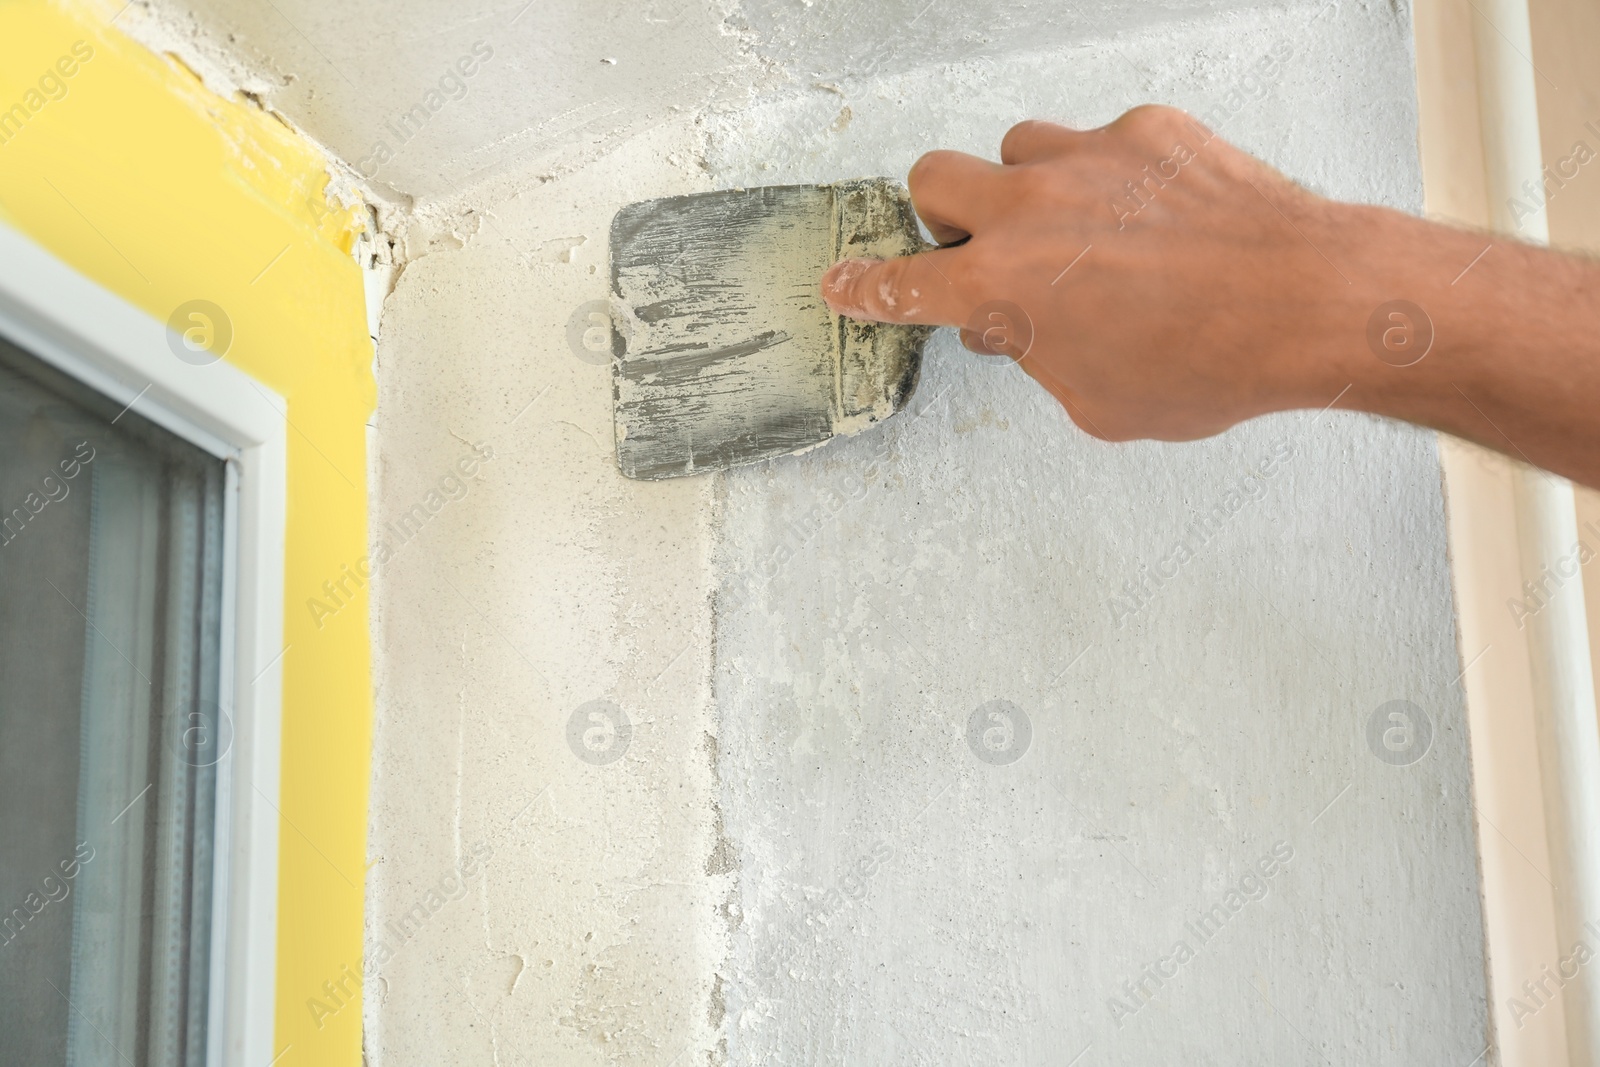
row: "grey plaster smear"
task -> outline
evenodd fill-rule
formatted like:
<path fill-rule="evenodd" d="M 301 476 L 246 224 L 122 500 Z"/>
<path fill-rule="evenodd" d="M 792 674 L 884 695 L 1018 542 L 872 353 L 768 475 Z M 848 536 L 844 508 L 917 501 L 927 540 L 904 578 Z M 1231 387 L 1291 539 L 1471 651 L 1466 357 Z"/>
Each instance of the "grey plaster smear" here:
<path fill-rule="evenodd" d="M 941 332 L 929 345 L 917 399 L 877 433 L 725 476 L 713 556 L 718 581 L 714 671 L 722 821 L 739 862 L 729 958 L 720 971 L 730 1063 L 1036 1064 L 1275 1063 L 1467 1064 L 1490 1044 L 1467 749 L 1437 456 L 1431 434 L 1359 415 L 1308 412 L 1264 418 L 1204 443 L 1109 445 L 1086 438 L 1020 370 L 979 362 Z M 818 91 L 707 122 L 714 181 L 814 181 L 837 173 L 898 172 L 935 145 L 993 155 L 1000 132 L 1026 114 L 1093 126 L 1148 98 L 1178 101 L 1297 179 L 1333 195 L 1416 210 L 1420 203 L 1409 31 L 1404 11 L 1348 5 L 1235 19 L 1120 45 L 982 61 L 877 80 L 844 99 Z M 1389 720 L 1395 699 L 1427 720 Z M 854 116 L 842 130 L 828 128 L 843 106 Z"/>
<path fill-rule="evenodd" d="M 916 384 L 927 327 L 866 323 L 835 315 L 823 304 L 818 282 L 826 267 L 844 257 L 905 255 L 924 248 L 905 188 L 890 179 L 862 179 L 824 185 L 768 186 L 664 198 L 627 205 L 612 220 L 610 243 L 617 467 L 628 477 L 652 479 L 700 474 L 809 449 L 878 424 L 903 408 Z"/>

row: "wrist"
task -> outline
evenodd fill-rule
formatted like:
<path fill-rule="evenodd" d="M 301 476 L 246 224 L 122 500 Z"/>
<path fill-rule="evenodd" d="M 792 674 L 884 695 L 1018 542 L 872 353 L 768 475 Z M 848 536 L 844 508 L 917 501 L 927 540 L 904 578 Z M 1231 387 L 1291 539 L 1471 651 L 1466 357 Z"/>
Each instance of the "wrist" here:
<path fill-rule="evenodd" d="M 1326 288 L 1325 308 L 1310 320 L 1318 323 L 1319 343 L 1310 346 L 1306 406 L 1325 406 L 1338 396 L 1338 407 L 1444 427 L 1444 413 L 1460 406 L 1458 387 L 1470 390 L 1479 381 L 1472 346 L 1485 301 L 1494 298 L 1479 286 L 1464 284 L 1491 238 L 1433 223 L 1389 209 L 1324 201 L 1314 228 L 1326 242 L 1326 254 L 1341 276 Z"/>

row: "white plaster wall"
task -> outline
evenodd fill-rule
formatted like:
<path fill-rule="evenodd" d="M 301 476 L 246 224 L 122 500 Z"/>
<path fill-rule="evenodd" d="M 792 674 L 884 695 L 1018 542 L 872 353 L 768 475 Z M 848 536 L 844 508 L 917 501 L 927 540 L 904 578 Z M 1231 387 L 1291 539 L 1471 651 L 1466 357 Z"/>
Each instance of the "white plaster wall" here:
<path fill-rule="evenodd" d="M 1201 445 L 1102 445 L 1077 432 L 1056 405 L 1020 373 L 985 364 L 939 335 L 912 410 L 881 433 L 729 476 L 722 484 L 715 688 L 720 721 L 722 814 L 739 857 L 738 909 L 724 982 L 734 1063 L 1470 1063 L 1488 1046 L 1475 846 L 1437 458 L 1430 434 L 1359 416 L 1306 413 L 1264 419 Z M 1169 99 L 1209 115 L 1255 58 L 1288 41 L 1295 55 L 1262 96 L 1220 124 L 1229 137 L 1331 196 L 1419 207 L 1408 26 L 1386 9 L 1348 7 L 1309 25 L 1305 12 L 1228 19 L 1116 44 L 910 72 L 848 93 L 852 122 L 840 133 L 821 133 L 842 102 L 821 92 L 709 123 L 716 184 L 814 180 L 846 173 L 903 173 L 919 152 L 938 145 L 992 155 L 997 131 L 1030 113 L 1093 126 L 1144 99 Z M 1291 457 L 1149 605 L 1118 623 L 1109 601 L 1268 454 Z M 1397 697 L 1422 705 L 1437 729 L 1430 752 L 1411 767 L 1379 761 L 1364 740 L 1370 714 Z M 968 714 L 993 699 L 1011 700 L 1032 722 L 1031 748 L 1008 767 L 979 762 L 966 740 Z M 1185 929 L 1281 841 L 1294 857 L 1209 943 Z M 1197 952 L 1138 1012 L 1118 1018 L 1108 1002 L 1182 940 Z"/>
<path fill-rule="evenodd" d="M 376 585 L 377 686 L 368 944 L 392 950 L 364 1003 L 370 1064 L 985 1063 L 1470 1063 L 1488 1043 L 1466 750 L 1436 453 L 1429 435 L 1353 415 L 1281 415 L 1194 446 L 1106 446 L 1083 437 L 1031 383 L 936 338 L 913 407 L 879 432 L 721 478 L 649 484 L 621 480 L 611 458 L 609 372 L 568 344 L 574 312 L 606 295 L 605 228 L 623 202 L 696 189 L 901 173 L 929 147 L 993 154 L 1004 128 L 1027 115 L 1092 125 L 1151 98 L 1194 107 L 1235 140 L 1322 192 L 1416 209 L 1420 202 L 1407 13 L 1387 3 L 1287 6 L 948 3 L 556 4 L 499 8 L 203 0 L 199 20 L 266 69 L 265 98 L 355 163 L 435 70 L 482 37 L 497 50 L 466 97 L 441 109 L 376 182 L 405 266 L 382 314 L 373 539 L 441 485 L 454 495 L 388 563 Z M 1288 460 L 1152 602 L 1117 627 L 1107 602 L 1267 455 L 1288 449 Z M 1397 697 L 1422 705 L 1436 729 L 1429 754 L 1406 768 L 1380 762 L 1363 738 L 1372 711 Z M 965 738 L 968 714 L 993 699 L 1011 700 L 1032 722 L 1032 744 L 1015 764 L 979 763 Z M 604 766 L 581 761 L 566 740 L 572 714 L 591 700 L 613 700 L 633 721 L 627 752 Z M 1220 900 L 1280 841 L 1294 857 L 1203 947 L 1183 925 Z M 1182 938 L 1198 953 L 1118 1027 L 1107 1001 Z M 390 925 L 484 846 L 467 891 L 402 940 Z M 443 481 L 477 445 L 494 451 L 462 493 Z M 1294 56 L 1270 77 L 1251 68 L 1286 42 Z"/>
<path fill-rule="evenodd" d="M 642 0 L 631 2 L 488 0 L 155 0 L 164 10 L 188 16 L 204 49 L 248 66 L 250 88 L 367 176 L 375 194 L 404 205 L 471 195 L 474 184 L 500 178 L 495 197 L 530 173 L 558 173 L 658 124 L 709 105 L 743 102 L 760 90 L 887 72 L 1041 47 L 1060 47 L 1178 18 L 1266 4 L 1261 0 L 1071 0 L 967 0 L 960 4 L 915 0 Z M 475 45 L 491 53 L 457 84 L 445 82 L 457 60 L 472 57 Z M 429 110 L 413 128 L 403 117 L 419 104 Z M 1300 10 L 1314 11 L 1318 0 L 1293 0 Z"/>
<path fill-rule="evenodd" d="M 472 220 L 477 231 L 464 246 L 445 236 L 406 268 L 385 307 L 380 359 L 378 538 L 399 542 L 393 526 L 479 444 L 494 451 L 467 493 L 445 504 L 412 541 L 400 544 L 377 586 L 378 720 L 375 744 L 368 943 L 395 949 L 365 1003 L 369 1063 L 654 1063 L 716 1042 L 707 1007 L 727 934 L 716 914 L 729 878 L 716 862 L 710 663 L 709 519 L 713 482 L 631 483 L 616 475 L 611 442 L 609 369 L 575 356 L 564 335 L 571 309 L 606 289 L 603 235 L 615 206 L 636 196 L 635 182 L 671 192 L 702 187 L 704 178 L 662 160 L 664 141 L 646 137 L 568 182 L 541 186 Z M 617 761 L 595 766 L 577 759 L 566 738 L 572 713 L 592 700 L 613 701 L 631 720 L 632 737 Z M 482 843 L 492 850 L 466 896 L 437 911 L 414 938 L 395 934 L 407 910 Z"/>

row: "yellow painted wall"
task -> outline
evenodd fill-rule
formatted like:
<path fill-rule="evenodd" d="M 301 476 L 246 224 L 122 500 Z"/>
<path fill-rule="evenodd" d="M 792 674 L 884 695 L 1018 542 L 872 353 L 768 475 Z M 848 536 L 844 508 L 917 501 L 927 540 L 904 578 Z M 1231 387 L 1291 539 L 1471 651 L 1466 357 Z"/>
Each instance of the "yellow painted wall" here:
<path fill-rule="evenodd" d="M 371 709 L 370 655 L 365 594 L 345 580 L 355 599 L 318 624 L 307 603 L 366 554 L 365 423 L 376 402 L 360 272 L 348 253 L 361 224 L 357 211 L 335 209 L 324 200 L 325 166 L 316 151 L 285 126 L 247 102 L 219 99 L 177 62 L 154 55 L 113 28 L 122 0 L 108 5 L 0 0 L 0 217 L 88 277 L 165 322 L 179 304 L 205 298 L 224 309 L 234 333 L 226 358 L 287 399 L 289 425 L 283 731 L 281 795 L 277 1029 L 278 1066 L 360 1063 L 361 1005 L 330 1000 L 322 983 L 360 971 Z M 314 1014 L 307 1002 L 314 996 L 336 1012 Z"/>

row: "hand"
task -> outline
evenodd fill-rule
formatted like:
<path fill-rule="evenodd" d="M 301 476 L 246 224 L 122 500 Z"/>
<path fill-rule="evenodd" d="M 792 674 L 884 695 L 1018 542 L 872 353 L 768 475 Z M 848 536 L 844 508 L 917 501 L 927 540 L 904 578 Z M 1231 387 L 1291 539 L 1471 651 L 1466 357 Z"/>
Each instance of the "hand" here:
<path fill-rule="evenodd" d="M 1277 409 L 1329 406 L 1352 378 L 1325 340 L 1331 332 L 1359 343 L 1369 311 L 1383 301 L 1348 281 L 1318 247 L 1343 246 L 1360 210 L 1314 196 L 1219 138 L 1180 110 L 1146 105 L 1097 130 L 1079 131 L 1035 120 L 1012 128 L 1001 143 L 1001 164 L 948 150 L 926 154 L 907 179 L 914 205 L 935 239 L 945 244 L 971 235 L 967 244 L 892 261 L 846 260 L 832 267 L 823 279 L 823 297 L 837 313 L 876 321 L 959 326 L 964 345 L 976 351 L 1008 354 L 1057 398 L 1080 428 L 1102 439 L 1192 439 L 1218 433 L 1236 422 Z"/>

